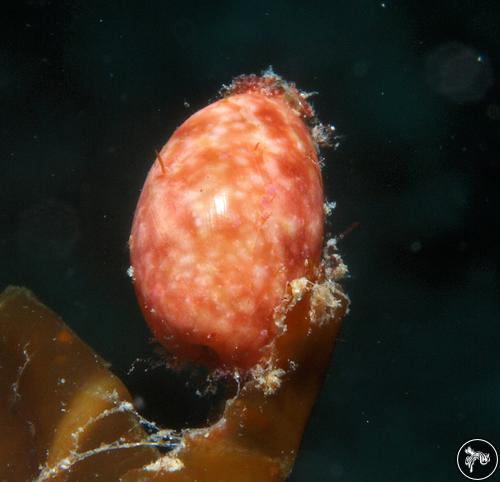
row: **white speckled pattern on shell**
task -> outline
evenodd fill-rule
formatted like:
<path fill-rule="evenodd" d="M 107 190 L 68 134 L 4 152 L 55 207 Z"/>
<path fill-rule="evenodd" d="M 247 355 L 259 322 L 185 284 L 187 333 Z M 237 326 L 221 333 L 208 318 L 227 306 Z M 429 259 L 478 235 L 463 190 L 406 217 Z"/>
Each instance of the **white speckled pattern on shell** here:
<path fill-rule="evenodd" d="M 283 101 L 254 93 L 233 95 L 214 103 L 190 117 L 175 133 L 159 153 L 161 162 L 155 162 L 150 170 L 136 210 L 130 245 L 137 293 L 143 304 L 156 310 L 146 317 L 158 340 L 173 350 L 171 335 L 175 338 L 177 347 L 188 345 L 209 346 L 223 362 L 247 364 L 257 361 L 259 351 L 276 331 L 273 321 L 274 307 L 281 302 L 287 282 L 305 275 L 305 261 L 318 262 L 320 254 L 324 222 L 322 181 L 316 152 L 308 130 L 301 119 Z"/>

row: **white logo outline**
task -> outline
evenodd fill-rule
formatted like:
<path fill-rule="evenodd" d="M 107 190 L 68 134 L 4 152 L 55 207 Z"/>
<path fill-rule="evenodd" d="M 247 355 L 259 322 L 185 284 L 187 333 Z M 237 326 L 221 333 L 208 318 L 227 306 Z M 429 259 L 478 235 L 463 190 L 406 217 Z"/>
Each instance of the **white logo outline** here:
<path fill-rule="evenodd" d="M 495 447 L 488 441 L 484 439 L 479 439 L 477 438 L 469 440 L 462 445 L 458 451 L 456 461 L 457 461 L 457 465 L 462 475 L 471 480 L 484 480 L 492 476 L 495 472 L 498 466 L 498 454 Z M 468 475 L 463 471 L 460 465 L 460 457 L 462 453 L 462 449 L 467 445 L 469 445 L 464 452 L 467 455 L 465 463 L 472 474 L 474 464 L 477 460 L 482 465 L 486 465 L 491 461 L 490 454 L 473 450 L 470 446 L 470 444 L 476 441 L 484 442 L 489 445 L 495 453 L 496 459 L 495 467 L 493 469 L 487 476 L 478 478 Z"/>

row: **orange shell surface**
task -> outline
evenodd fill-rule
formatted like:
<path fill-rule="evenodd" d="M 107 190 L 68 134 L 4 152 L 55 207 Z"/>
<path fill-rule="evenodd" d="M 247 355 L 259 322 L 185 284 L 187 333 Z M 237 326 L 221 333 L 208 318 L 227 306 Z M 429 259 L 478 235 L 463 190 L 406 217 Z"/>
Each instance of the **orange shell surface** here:
<path fill-rule="evenodd" d="M 324 229 L 323 189 L 320 168 L 315 147 L 308 128 L 297 111 L 282 97 L 265 96 L 257 91 L 232 94 L 212 104 L 194 114 L 178 128 L 160 152 L 147 177 L 136 209 L 130 241 L 131 260 L 136 291 L 145 317 L 157 340 L 171 352 L 184 359 L 211 361 L 223 366 L 248 368 L 257 363 L 277 332 L 274 316 L 276 307 L 281 306 L 287 283 L 308 274 L 319 263 Z"/>

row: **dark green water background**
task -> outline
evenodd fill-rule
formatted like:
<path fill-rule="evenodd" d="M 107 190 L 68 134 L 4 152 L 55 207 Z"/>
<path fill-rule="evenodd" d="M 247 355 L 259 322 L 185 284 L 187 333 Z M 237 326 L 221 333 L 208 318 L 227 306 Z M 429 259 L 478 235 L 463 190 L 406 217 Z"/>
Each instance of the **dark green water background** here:
<path fill-rule="evenodd" d="M 3 4 L 0 22 L 0 290 L 8 284 L 26 285 L 59 314 L 122 375 L 136 357 L 150 355 L 149 332 L 143 323 L 126 270 L 128 266 L 127 240 L 135 203 L 155 152 L 185 118 L 214 99 L 219 88 L 237 74 L 259 72 L 269 66 L 304 90 L 320 92 L 313 100 L 322 121 L 334 123 L 341 138 L 338 150 L 325 152 L 325 183 L 328 198 L 338 203 L 330 227 L 337 234 L 357 220 L 361 226 L 340 244 L 352 277 L 344 283 L 352 301 L 352 313 L 346 318 L 326 382 L 311 419 L 291 482 L 387 482 L 462 481 L 455 462 L 457 449 L 469 438 L 486 438 L 500 449 L 500 317 L 498 248 L 500 128 L 499 70 L 500 2 L 489 1 L 400 2 L 396 1 L 262 2 L 102 2 L 36 0 Z M 155 370 L 144 374 L 141 368 L 127 380 L 134 393 L 144 397 L 148 414 L 176 426 L 205 420 L 206 408 L 180 378 Z"/>

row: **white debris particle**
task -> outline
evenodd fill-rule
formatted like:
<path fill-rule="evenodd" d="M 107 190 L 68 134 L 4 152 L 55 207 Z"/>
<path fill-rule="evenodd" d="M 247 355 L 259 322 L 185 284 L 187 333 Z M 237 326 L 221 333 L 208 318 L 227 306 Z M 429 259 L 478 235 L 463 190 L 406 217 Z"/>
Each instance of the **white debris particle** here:
<path fill-rule="evenodd" d="M 332 201 L 326 201 L 324 204 L 324 212 L 326 216 L 330 216 L 335 208 L 336 206 L 336 202 Z"/>
<path fill-rule="evenodd" d="M 318 122 L 311 130 L 311 134 L 313 139 L 318 146 L 322 147 L 331 146 L 334 137 L 335 129 L 334 125 L 325 125 Z"/>
<path fill-rule="evenodd" d="M 303 278 L 298 278 L 291 281 L 290 283 L 290 287 L 292 291 L 292 294 L 296 301 L 300 301 L 307 288 L 310 283 L 308 279 L 305 277 L 301 277 Z"/>
<path fill-rule="evenodd" d="M 67 470 L 71 465 L 71 460 L 68 458 L 64 458 L 66 459 L 61 460 L 59 464 L 59 468 L 62 470 Z"/>
<path fill-rule="evenodd" d="M 330 274 L 331 278 L 335 281 L 338 281 L 346 277 L 349 271 L 347 266 L 342 260 L 339 255 L 334 255 L 334 260 L 336 264 L 334 268 L 332 270 Z"/>
<path fill-rule="evenodd" d="M 312 289 L 309 314 L 311 322 L 321 326 L 333 318 L 336 310 L 342 305 L 340 298 L 346 298 L 348 299 L 346 295 L 338 289 L 335 282 L 327 279 L 323 283 L 314 285 Z"/>
<path fill-rule="evenodd" d="M 327 242 L 323 251 L 323 256 L 324 266 L 326 278 L 334 281 L 338 281 L 346 277 L 348 273 L 348 269 L 341 257 L 337 252 L 337 238 L 330 238 Z"/>
<path fill-rule="evenodd" d="M 184 467 L 183 463 L 179 458 L 167 455 L 159 459 L 144 467 L 143 470 L 150 472 L 172 472 L 180 470 Z"/>
<path fill-rule="evenodd" d="M 266 367 L 266 368 L 259 364 L 251 370 L 252 377 L 255 379 L 256 387 L 263 391 L 264 395 L 269 396 L 274 394 L 280 387 L 282 382 L 282 378 L 286 373 L 283 369 L 279 368 Z"/>
<path fill-rule="evenodd" d="M 134 282 L 135 280 L 134 274 L 134 270 L 133 266 L 130 266 L 127 270 L 127 274 Z"/>

